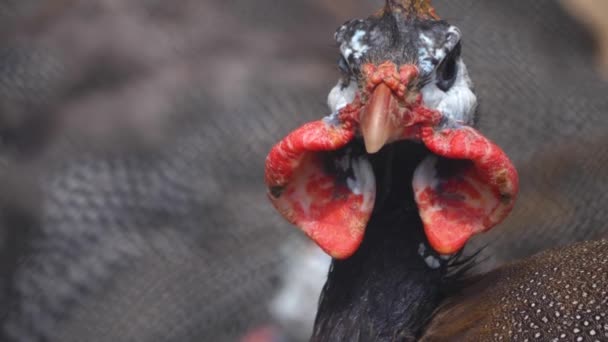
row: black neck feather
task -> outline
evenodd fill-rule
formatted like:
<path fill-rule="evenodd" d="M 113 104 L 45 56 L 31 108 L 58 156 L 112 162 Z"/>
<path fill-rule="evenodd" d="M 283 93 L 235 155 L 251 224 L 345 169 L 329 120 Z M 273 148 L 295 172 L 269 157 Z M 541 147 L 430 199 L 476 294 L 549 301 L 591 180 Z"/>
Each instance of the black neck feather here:
<path fill-rule="evenodd" d="M 411 179 L 415 168 L 428 152 L 422 145 L 406 142 L 388 146 L 376 155 L 371 156 L 378 187 L 376 207 L 366 230 L 364 241 L 356 253 L 350 259 L 333 262 L 321 297 L 312 340 L 317 341 L 404 341 L 415 340 L 440 301 L 442 280 L 446 273 L 446 262 L 442 261 L 439 268 L 430 268 L 421 253 L 428 255 L 429 249 L 412 195 Z"/>

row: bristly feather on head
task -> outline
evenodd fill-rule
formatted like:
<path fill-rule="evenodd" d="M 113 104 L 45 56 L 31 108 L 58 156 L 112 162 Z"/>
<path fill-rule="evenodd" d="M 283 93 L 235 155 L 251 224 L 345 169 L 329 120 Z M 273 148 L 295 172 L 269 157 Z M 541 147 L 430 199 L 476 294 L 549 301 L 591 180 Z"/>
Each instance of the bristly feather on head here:
<path fill-rule="evenodd" d="M 382 11 L 382 13 L 386 12 L 397 13 L 403 14 L 409 17 L 414 17 L 420 19 L 434 20 L 438 20 L 439 18 L 434 9 L 432 5 L 430 0 L 387 0 L 385 6 Z"/>

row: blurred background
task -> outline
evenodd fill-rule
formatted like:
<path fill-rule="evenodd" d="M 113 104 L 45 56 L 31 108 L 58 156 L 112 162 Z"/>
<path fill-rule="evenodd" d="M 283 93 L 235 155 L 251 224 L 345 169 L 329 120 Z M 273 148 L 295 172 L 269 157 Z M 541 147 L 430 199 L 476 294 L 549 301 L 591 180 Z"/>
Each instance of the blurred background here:
<path fill-rule="evenodd" d="M 0 322 L 2 341 L 238 341 L 304 340 L 309 336 L 318 294 L 329 260 L 275 213 L 266 199 L 263 178 L 264 159 L 272 144 L 297 126 L 328 114 L 326 96 L 338 77 L 333 31 L 349 18 L 366 17 L 382 5 L 381 0 L 184 0 L 177 2 L 154 0 L 48 0 L 0 0 Z M 463 54 L 480 99 L 481 129 L 509 153 L 521 173 L 521 196 L 509 220 L 466 247 L 469 254 L 485 246 L 474 272 L 480 272 L 550 247 L 608 236 L 608 7 L 601 1 L 434 0 L 438 14 L 463 30 Z"/>

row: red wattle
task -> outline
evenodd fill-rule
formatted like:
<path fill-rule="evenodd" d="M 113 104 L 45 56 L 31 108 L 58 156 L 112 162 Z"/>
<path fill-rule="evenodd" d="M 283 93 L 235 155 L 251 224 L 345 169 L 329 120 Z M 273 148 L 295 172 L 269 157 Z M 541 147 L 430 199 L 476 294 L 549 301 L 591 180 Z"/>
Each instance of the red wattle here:
<path fill-rule="evenodd" d="M 273 147 L 266 161 L 265 179 L 269 190 L 269 198 L 277 210 L 290 222 L 299 227 L 326 252 L 334 258 L 343 259 L 353 254 L 362 242 L 364 231 L 372 211 L 375 197 L 375 186 L 372 175 L 371 182 L 358 189 L 352 189 L 343 182 L 336 182 L 336 175 L 325 172 L 321 152 L 338 150 L 343 147 L 355 137 L 355 130 L 348 124 L 335 125 L 322 120 L 306 124 L 293 132 Z M 368 176 L 365 180 L 370 181 Z"/>
<path fill-rule="evenodd" d="M 503 151 L 495 144 L 471 127 L 464 126 L 459 128 L 452 128 L 439 130 L 432 127 L 423 127 L 421 131 L 421 139 L 430 151 L 437 155 L 448 159 L 467 160 L 471 163 L 450 178 L 442 178 L 437 175 L 436 162 L 430 159 L 422 163 L 415 174 L 413 182 L 416 199 L 427 237 L 432 247 L 438 252 L 444 254 L 451 254 L 461 249 L 471 236 L 488 230 L 503 220 L 512 209 L 518 192 L 518 174 L 512 163 Z"/>

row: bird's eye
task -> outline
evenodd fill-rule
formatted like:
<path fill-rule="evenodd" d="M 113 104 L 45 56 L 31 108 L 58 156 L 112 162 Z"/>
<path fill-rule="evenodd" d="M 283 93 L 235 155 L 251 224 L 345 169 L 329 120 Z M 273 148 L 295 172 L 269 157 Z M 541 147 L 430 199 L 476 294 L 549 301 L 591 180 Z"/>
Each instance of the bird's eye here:
<path fill-rule="evenodd" d="M 456 58 L 453 56 L 448 56 L 442 63 L 439 67 L 437 71 L 437 86 L 446 93 L 454 84 L 456 79 L 458 68 L 456 62 Z"/>
<path fill-rule="evenodd" d="M 347 61 L 346 60 L 342 55 L 338 61 L 338 67 L 342 73 L 347 74 L 351 73 L 350 72 L 350 68 Z"/>
<path fill-rule="evenodd" d="M 458 72 L 458 68 L 457 59 L 460 54 L 460 44 L 454 48 L 454 49 L 442 62 L 437 69 L 436 77 L 437 85 L 442 91 L 446 92 L 454 85 Z"/>

